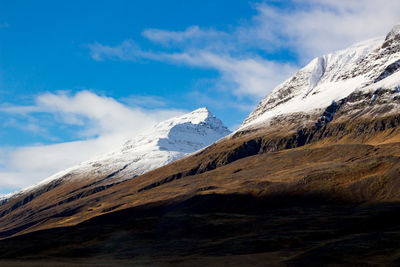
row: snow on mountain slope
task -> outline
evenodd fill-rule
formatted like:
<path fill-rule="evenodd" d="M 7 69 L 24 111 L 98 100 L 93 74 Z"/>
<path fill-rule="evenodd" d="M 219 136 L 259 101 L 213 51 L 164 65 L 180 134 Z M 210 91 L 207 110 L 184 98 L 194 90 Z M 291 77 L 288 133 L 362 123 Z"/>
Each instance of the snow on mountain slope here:
<path fill-rule="evenodd" d="M 386 37 L 374 39 L 362 42 L 345 49 L 313 59 L 310 63 L 300 70 L 292 77 L 277 87 L 259 103 L 257 107 L 245 120 L 238 130 L 254 129 L 274 125 L 273 121 L 279 117 L 279 121 L 288 120 L 290 116 L 294 122 L 296 116 L 303 119 L 303 124 L 307 123 L 307 117 L 303 114 L 318 114 L 331 105 L 355 92 L 373 92 L 379 89 L 391 90 L 394 94 L 398 94 L 397 89 L 400 84 L 400 75 L 397 71 L 400 67 L 400 25 L 396 25 Z"/>
<path fill-rule="evenodd" d="M 44 180 L 38 184 L 16 193 L 8 195 L 2 198 L 9 198 L 13 196 L 21 194 L 47 184 L 55 180 L 60 179 L 64 182 L 69 181 L 84 180 L 88 183 L 113 183 L 136 177 L 146 172 L 159 167 L 197 151 L 207 146 L 230 133 L 227 127 L 225 127 L 221 121 L 206 108 L 200 108 L 190 113 L 164 121 L 156 125 L 149 131 L 128 141 L 120 148 L 112 152 L 97 157 L 60 172 Z"/>

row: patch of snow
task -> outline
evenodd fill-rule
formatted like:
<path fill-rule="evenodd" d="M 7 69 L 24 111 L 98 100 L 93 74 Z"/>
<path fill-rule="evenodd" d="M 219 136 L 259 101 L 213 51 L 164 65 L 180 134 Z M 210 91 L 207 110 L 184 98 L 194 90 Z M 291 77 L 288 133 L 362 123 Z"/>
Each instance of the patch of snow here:
<path fill-rule="evenodd" d="M 309 85 L 309 89 L 306 94 L 305 97 L 307 97 L 312 90 L 317 86 L 324 74 L 326 70 L 326 60 L 324 56 L 323 56 L 315 59 L 313 59 L 317 62 L 311 64 L 314 66 L 310 76 Z"/>

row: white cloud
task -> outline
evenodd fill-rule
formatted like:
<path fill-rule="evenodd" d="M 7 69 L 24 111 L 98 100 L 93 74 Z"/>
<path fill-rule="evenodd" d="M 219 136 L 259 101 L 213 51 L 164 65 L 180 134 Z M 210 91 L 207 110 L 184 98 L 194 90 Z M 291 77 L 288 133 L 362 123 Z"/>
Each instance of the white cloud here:
<path fill-rule="evenodd" d="M 100 153 L 104 153 L 113 149 L 113 146 L 120 143 L 121 139 L 114 140 L 111 135 L 109 138 L 103 137 L 81 141 L 70 142 L 51 145 L 41 145 L 22 147 L 14 149 L 9 149 L 9 151 L 3 155 L 3 160 L 4 167 L 0 169 L 0 188 L 21 188 L 26 187 L 38 182 L 59 171 L 86 160 Z"/>
<path fill-rule="evenodd" d="M 130 107 L 126 106 L 112 98 L 104 96 L 100 96 L 88 91 L 82 91 L 70 96 L 66 92 L 52 93 L 46 93 L 38 96 L 35 100 L 35 104 L 31 106 L 12 106 L 0 107 L 0 111 L 14 114 L 51 113 L 63 123 L 81 126 L 86 124 L 84 128 L 79 132 L 82 137 L 94 137 L 117 133 L 122 134 L 134 134 L 142 130 L 151 126 L 161 118 L 168 118 L 179 111 L 159 110 L 154 110 L 150 112 L 137 107 Z"/>
<path fill-rule="evenodd" d="M 0 188 L 20 188 L 28 186 L 45 178 L 56 172 L 86 160 L 94 156 L 114 149 L 130 138 L 161 121 L 185 112 L 179 110 L 157 109 L 147 110 L 136 107 L 129 107 L 109 97 L 97 95 L 88 91 L 82 91 L 70 96 L 65 92 L 41 94 L 35 100 L 35 104 L 31 106 L 9 106 L 0 108 L 0 112 L 5 112 L 12 116 L 22 115 L 35 117 L 36 113 L 47 113 L 57 120 L 59 125 L 74 125 L 79 126 L 78 141 L 68 142 L 50 145 L 37 145 L 15 148 L 0 148 Z M 33 129 L 34 132 L 41 127 L 40 119 Z"/>

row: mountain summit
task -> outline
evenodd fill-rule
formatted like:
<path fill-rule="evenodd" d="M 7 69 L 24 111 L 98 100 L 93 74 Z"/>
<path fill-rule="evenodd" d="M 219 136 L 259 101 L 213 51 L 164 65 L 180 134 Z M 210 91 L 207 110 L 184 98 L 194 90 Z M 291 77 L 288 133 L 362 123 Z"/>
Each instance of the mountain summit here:
<path fill-rule="evenodd" d="M 307 65 L 286 81 L 277 87 L 261 101 L 255 110 L 248 116 L 239 129 L 240 131 L 280 125 L 294 129 L 328 122 L 333 119 L 333 114 L 340 110 L 349 110 L 341 113 L 343 119 L 350 119 L 355 114 L 373 117 L 379 116 L 379 113 L 386 115 L 395 113 L 399 110 L 400 106 L 392 100 L 400 95 L 399 89 L 400 81 L 400 39 L 400 25 L 395 25 L 385 38 L 378 38 L 362 42 L 345 49 L 315 58 Z"/>

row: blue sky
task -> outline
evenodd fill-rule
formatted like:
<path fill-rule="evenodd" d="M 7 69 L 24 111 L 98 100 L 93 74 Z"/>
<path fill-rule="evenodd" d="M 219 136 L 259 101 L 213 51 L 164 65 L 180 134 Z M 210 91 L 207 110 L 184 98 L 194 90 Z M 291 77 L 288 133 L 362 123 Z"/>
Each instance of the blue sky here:
<path fill-rule="evenodd" d="M 213 90 L 213 80 L 219 76 L 214 70 L 193 68 L 143 59 L 136 62 L 95 61 L 91 57 L 88 45 L 97 42 L 115 46 L 125 40 L 133 40 L 140 46 L 147 49 L 158 49 L 156 45 L 141 35 L 144 30 L 150 28 L 163 28 L 179 31 L 193 25 L 222 30 L 227 30 L 240 22 L 241 18 L 251 17 L 256 11 L 245 1 L 231 1 L 232 8 L 226 13 L 226 2 L 210 1 L 59 1 L 21 1 L 2 1 L 0 5 L 0 23 L 6 23 L 7 27 L 2 27 L 0 34 L 1 93 L 0 101 L 8 103 L 29 104 L 35 96 L 43 92 L 53 92 L 57 90 L 67 90 L 73 93 L 82 90 L 89 90 L 97 94 L 106 95 L 119 100 L 133 95 L 146 96 L 155 96 L 167 102 L 168 106 L 188 110 L 207 104 L 192 98 L 190 92 L 208 89 Z M 34 136 L 9 129 L 6 139 L 2 131 L 1 145 L 7 144 L 18 145 L 34 142 L 48 142 L 44 136 Z M 233 116 L 232 111 L 227 113 L 215 110 L 229 126 L 240 123 L 246 114 L 242 110 Z"/>
<path fill-rule="evenodd" d="M 400 21 L 398 1 L 387 1 L 384 6 L 375 0 L 352 1 L 315 0 L 269 1 L 211 0 L 171 1 L 12 1 L 2 0 L 0 4 L 0 194 L 10 192 L 37 182 L 57 171 L 115 147 L 124 140 L 144 130 L 160 120 L 206 106 L 232 129 L 238 126 L 266 94 L 314 57 L 366 39 L 386 34 L 394 23 Z"/>

